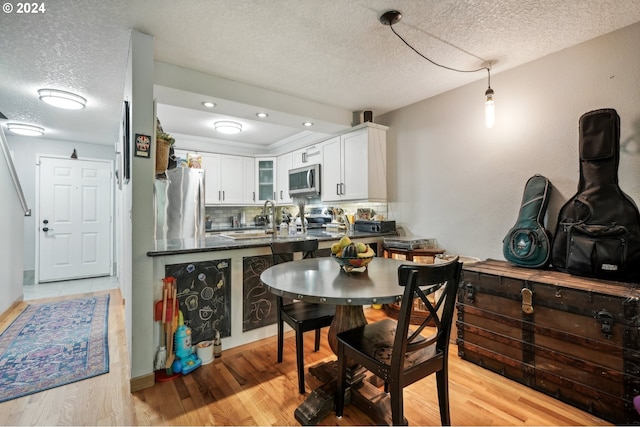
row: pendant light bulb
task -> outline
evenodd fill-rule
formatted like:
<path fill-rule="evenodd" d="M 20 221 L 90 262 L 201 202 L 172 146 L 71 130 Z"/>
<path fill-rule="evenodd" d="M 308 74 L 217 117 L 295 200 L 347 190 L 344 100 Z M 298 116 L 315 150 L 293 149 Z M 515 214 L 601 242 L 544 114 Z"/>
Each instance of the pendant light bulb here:
<path fill-rule="evenodd" d="M 485 123 L 486 127 L 490 129 L 494 127 L 495 121 L 495 104 L 493 98 L 494 91 L 489 87 L 485 93 L 486 98 L 485 105 Z"/>

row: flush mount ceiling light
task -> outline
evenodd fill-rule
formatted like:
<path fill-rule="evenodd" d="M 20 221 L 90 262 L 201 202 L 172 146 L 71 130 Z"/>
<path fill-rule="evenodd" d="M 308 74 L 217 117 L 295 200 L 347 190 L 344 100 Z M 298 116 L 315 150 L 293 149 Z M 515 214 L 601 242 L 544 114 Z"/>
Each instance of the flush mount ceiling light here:
<path fill-rule="evenodd" d="M 314 123 L 310 122 L 303 122 L 302 125 L 306 127 L 310 127 L 314 125 Z"/>
<path fill-rule="evenodd" d="M 44 128 L 37 126 L 27 124 L 13 123 L 7 123 L 7 127 L 9 131 L 15 134 L 26 136 L 40 136 L 44 134 Z"/>
<path fill-rule="evenodd" d="M 268 113 L 262 112 L 258 112 L 257 114 L 256 112 L 256 116 L 260 118 L 265 118 L 269 116 Z"/>
<path fill-rule="evenodd" d="M 87 100 L 83 97 L 70 92 L 52 89 L 40 89 L 38 93 L 41 100 L 51 105 L 65 109 L 81 109 L 85 108 Z"/>
<path fill-rule="evenodd" d="M 485 124 L 487 128 L 492 128 L 495 122 L 495 104 L 493 98 L 494 92 L 490 85 L 490 78 L 491 62 L 487 61 L 484 62 L 489 65 L 487 66 L 472 70 L 462 70 L 446 66 L 435 62 L 418 51 L 412 46 L 401 36 L 397 33 L 393 27 L 393 25 L 399 22 L 402 16 L 401 13 L 395 10 L 390 10 L 380 16 L 380 22 L 384 25 L 388 25 L 393 33 L 406 45 L 424 59 L 436 66 L 452 71 L 463 73 L 470 73 L 487 70 L 488 76 L 488 88 L 485 93 L 486 98 L 485 105 Z"/>
<path fill-rule="evenodd" d="M 236 134 L 242 132 L 242 125 L 239 123 L 231 121 L 219 121 L 214 123 L 214 127 L 216 131 L 225 134 Z"/>
<path fill-rule="evenodd" d="M 212 102 L 208 101 L 206 101 L 201 103 L 202 105 L 208 108 L 212 108 L 216 106 L 216 104 Z"/>

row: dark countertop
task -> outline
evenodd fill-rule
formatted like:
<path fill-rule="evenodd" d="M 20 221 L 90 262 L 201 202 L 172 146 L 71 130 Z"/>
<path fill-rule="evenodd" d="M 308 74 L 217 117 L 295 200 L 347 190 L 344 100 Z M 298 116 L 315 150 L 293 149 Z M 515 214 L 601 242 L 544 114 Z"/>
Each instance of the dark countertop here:
<path fill-rule="evenodd" d="M 153 257 L 169 255 L 240 249 L 263 247 L 269 246 L 274 237 L 269 233 L 268 237 L 251 239 L 234 239 L 216 235 L 199 238 L 172 239 L 160 240 L 155 241 L 155 248 L 147 253 L 148 256 Z M 335 233 L 312 229 L 305 235 L 299 235 L 284 237 L 275 236 L 276 239 L 283 240 L 316 239 L 323 241 L 338 240 L 346 235 L 352 238 L 361 238 L 387 236 L 395 235 L 395 232 L 383 233 L 373 233 L 356 231 L 345 233 L 346 232 Z M 239 231 L 241 228 L 236 228 L 232 231 Z"/>
<path fill-rule="evenodd" d="M 217 233 L 230 231 L 249 230 L 260 230 L 265 228 L 265 226 L 252 225 L 252 224 L 241 225 L 236 227 L 232 227 L 229 223 L 225 225 L 214 225 L 209 228 L 205 228 L 205 233 Z"/>

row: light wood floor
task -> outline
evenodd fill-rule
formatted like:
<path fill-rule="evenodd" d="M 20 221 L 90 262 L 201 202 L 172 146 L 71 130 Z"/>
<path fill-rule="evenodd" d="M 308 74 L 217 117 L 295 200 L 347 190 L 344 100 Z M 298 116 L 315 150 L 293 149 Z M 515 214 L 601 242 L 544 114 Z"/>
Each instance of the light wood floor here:
<path fill-rule="evenodd" d="M 221 358 L 171 382 L 159 383 L 153 387 L 131 394 L 129 388 L 129 368 L 123 319 L 122 300 L 118 290 L 111 292 L 109 324 L 110 373 L 72 384 L 0 404 L 0 425 L 299 425 L 292 413 L 305 398 L 298 394 L 294 352 L 294 337 L 290 334 L 285 341 L 285 361 L 279 365 L 275 360 L 275 337 L 238 348 L 224 350 Z M 584 412 L 457 358 L 457 347 L 452 345 L 449 368 L 452 425 L 612 425 Z M 429 377 L 405 389 L 405 414 L 411 425 L 440 425 L 434 379 Z M 322 425 L 366 425 L 372 423 L 370 419 L 351 405 L 346 405 L 344 417 L 338 419 L 332 414 L 323 420 Z M 321 350 L 315 354 L 312 350 L 312 334 L 305 341 L 306 367 L 334 358 L 324 338 Z M 4 329 L 27 304 L 20 304 L 0 318 L 0 331 Z M 371 321 L 385 315 L 381 310 L 369 310 L 366 315 Z M 307 373 L 307 390 L 319 386 L 318 381 Z"/>

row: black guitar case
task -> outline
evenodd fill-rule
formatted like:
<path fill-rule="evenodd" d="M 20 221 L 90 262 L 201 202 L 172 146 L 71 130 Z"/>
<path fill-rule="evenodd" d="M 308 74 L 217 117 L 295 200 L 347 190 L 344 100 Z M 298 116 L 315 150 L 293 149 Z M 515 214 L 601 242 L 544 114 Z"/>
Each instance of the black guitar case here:
<path fill-rule="evenodd" d="M 580 175 L 577 193 L 561 208 L 552 247 L 552 264 L 554 268 L 576 275 L 612 280 L 636 282 L 640 280 L 640 214 L 634 201 L 620 189 L 618 182 L 618 170 L 620 151 L 620 119 L 615 109 L 602 109 L 586 113 L 579 119 L 579 137 Z"/>
<path fill-rule="evenodd" d="M 506 235 L 503 241 L 503 254 L 506 260 L 515 265 L 534 268 L 544 267 L 549 264 L 551 245 L 550 233 L 545 228 L 543 224 L 551 187 L 548 179 L 541 175 L 534 175 L 526 183 L 517 221 Z"/>

